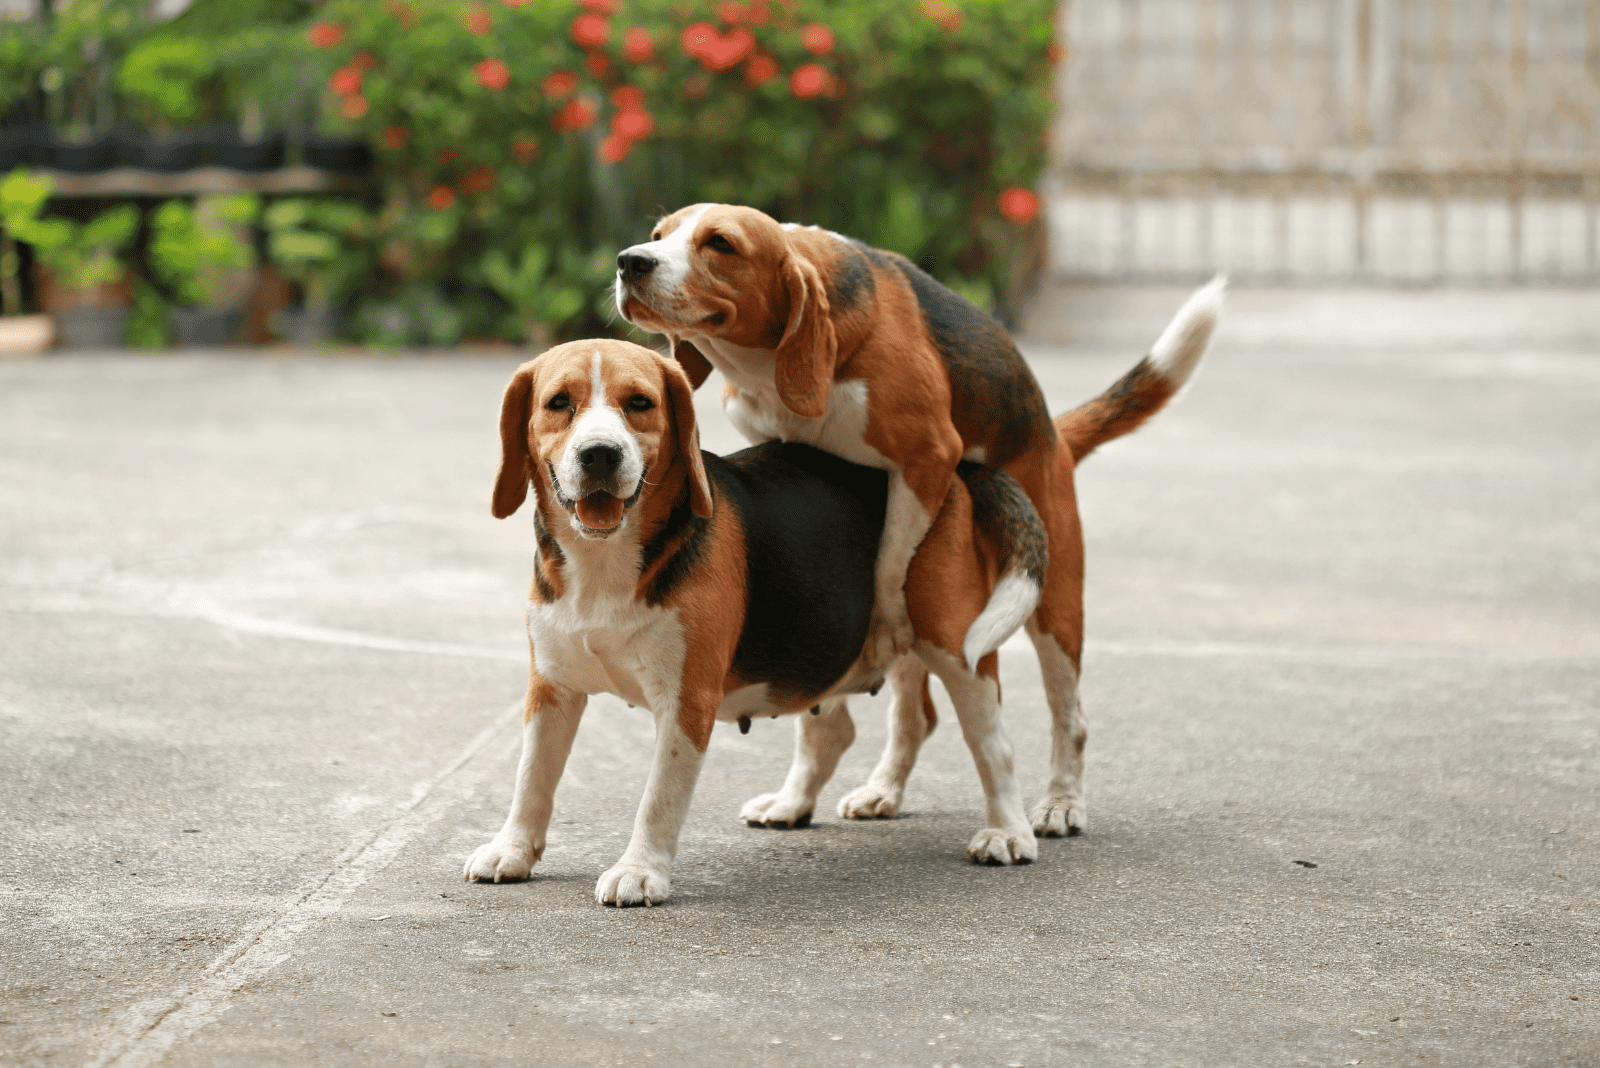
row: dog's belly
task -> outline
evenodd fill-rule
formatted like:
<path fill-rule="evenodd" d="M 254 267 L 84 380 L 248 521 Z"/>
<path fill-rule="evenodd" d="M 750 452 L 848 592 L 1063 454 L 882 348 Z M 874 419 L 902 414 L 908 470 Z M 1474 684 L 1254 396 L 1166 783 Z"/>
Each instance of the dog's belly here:
<path fill-rule="evenodd" d="M 611 693 L 634 705 L 653 708 L 663 696 L 676 696 L 681 682 L 685 643 L 676 610 L 635 604 L 610 606 L 610 611 L 575 612 L 561 603 L 549 604 L 528 603 L 528 631 L 538 672 L 551 682 L 589 694 Z"/>

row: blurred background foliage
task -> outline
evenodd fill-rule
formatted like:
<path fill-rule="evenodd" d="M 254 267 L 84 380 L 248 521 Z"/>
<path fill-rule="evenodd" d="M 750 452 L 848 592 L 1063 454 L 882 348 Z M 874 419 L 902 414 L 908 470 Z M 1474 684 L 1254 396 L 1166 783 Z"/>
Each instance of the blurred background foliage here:
<path fill-rule="evenodd" d="M 146 0 L 75 0 L 51 16 L 0 21 L 0 116 L 8 123 L 44 120 L 63 133 L 130 123 L 161 132 L 228 123 L 249 137 L 284 130 L 294 145 L 319 132 L 363 139 L 375 158 L 365 192 L 348 203 L 366 213 L 320 229 L 341 243 L 340 270 L 321 275 L 316 299 L 342 303 L 351 337 L 379 345 L 451 344 L 467 336 L 537 342 L 625 330 L 609 309 L 608 286 L 618 249 L 646 238 L 654 218 L 685 204 L 705 200 L 751 204 L 787 221 L 818 224 L 903 253 L 974 300 L 1005 314 L 1018 296 L 1012 275 L 1022 249 L 1039 239 L 1035 187 L 1045 163 L 1057 49 L 1054 0 L 205 0 L 166 22 L 149 21 Z M 303 283 L 307 261 L 290 259 L 283 272 Z"/>

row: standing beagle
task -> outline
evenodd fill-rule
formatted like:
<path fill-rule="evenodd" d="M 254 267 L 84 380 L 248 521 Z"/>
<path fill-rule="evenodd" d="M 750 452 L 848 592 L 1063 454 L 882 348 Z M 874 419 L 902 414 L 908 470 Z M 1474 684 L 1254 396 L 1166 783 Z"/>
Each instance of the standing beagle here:
<path fill-rule="evenodd" d="M 657 904 L 669 894 L 671 866 L 695 781 L 715 723 L 806 711 L 801 737 L 811 739 L 785 791 L 755 802 L 763 822 L 802 824 L 849 739 L 844 695 L 877 688 L 884 675 L 862 656 L 875 598 L 874 571 L 888 490 L 884 472 L 848 463 L 806 445 L 771 442 L 722 459 L 699 450 L 689 380 L 674 360 L 625 341 L 597 340 L 559 345 L 518 369 L 505 393 L 501 415 L 502 460 L 493 495 L 493 513 L 503 518 L 518 510 L 534 486 L 537 552 L 527 618 L 532 657 L 520 761 L 510 813 L 500 832 L 465 863 L 466 879 L 524 879 L 543 852 L 553 797 L 589 694 L 608 692 L 651 710 L 656 722 L 655 758 L 624 856 L 596 883 L 597 900 L 616 905 Z M 1044 578 L 1044 532 L 1035 509 L 1010 476 L 970 463 L 948 486 L 905 585 L 918 660 L 942 679 L 952 697 L 988 799 L 988 821 L 967 846 L 973 859 L 1006 865 L 1034 860 L 1037 848 L 1012 768 L 1012 750 L 998 720 L 997 646 L 1031 614 Z"/>
<path fill-rule="evenodd" d="M 614 299 L 621 316 L 640 329 L 667 335 L 695 386 L 715 367 L 725 375 L 724 408 L 733 423 L 750 441 L 799 441 L 889 473 L 887 516 L 876 569 L 877 602 L 868 662 L 883 668 L 908 644 L 910 629 L 902 587 L 961 460 L 975 461 L 1014 476 L 1037 507 L 1047 531 L 1050 557 L 1044 590 L 1026 627 L 1039 657 L 1053 719 L 1051 780 L 1030 817 L 1038 834 L 1077 835 L 1087 827 L 1081 780 L 1086 724 L 1077 695 L 1082 643 L 1083 544 L 1073 484 L 1074 466 L 1097 444 L 1135 429 L 1179 390 L 1202 357 L 1222 308 L 1224 283 L 1220 277 L 1190 297 L 1145 359 L 1101 397 L 1052 421 L 1034 375 L 1001 324 L 899 256 L 820 228 L 781 224 L 751 207 L 696 203 L 660 219 L 648 241 L 620 252 Z M 900 785 L 920 742 L 927 675 L 915 662 L 896 666 L 890 745 L 868 785 L 843 800 L 840 813 L 858 817 L 891 815 L 898 810 Z"/>

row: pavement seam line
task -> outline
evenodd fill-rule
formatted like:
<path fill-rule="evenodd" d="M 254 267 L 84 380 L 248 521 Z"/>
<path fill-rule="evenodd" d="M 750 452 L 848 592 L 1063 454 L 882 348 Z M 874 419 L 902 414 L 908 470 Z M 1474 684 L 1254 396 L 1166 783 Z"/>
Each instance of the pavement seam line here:
<path fill-rule="evenodd" d="M 225 1014 L 234 995 L 248 983 L 261 978 L 292 955 L 292 947 L 313 923 L 337 914 L 352 895 L 374 875 L 386 868 L 415 836 L 442 815 L 455 796 L 439 800 L 440 788 L 521 717 L 524 702 L 520 699 L 489 723 L 449 764 L 416 787 L 392 820 L 358 835 L 323 872 L 304 883 L 292 902 L 273 917 L 235 941 L 207 967 L 198 983 L 172 996 L 158 1013 L 134 1011 L 124 1025 L 124 1035 L 87 1064 L 89 1068 L 146 1068 L 159 1062 L 173 1047 Z M 473 784 L 471 778 L 462 784 L 461 794 Z"/>

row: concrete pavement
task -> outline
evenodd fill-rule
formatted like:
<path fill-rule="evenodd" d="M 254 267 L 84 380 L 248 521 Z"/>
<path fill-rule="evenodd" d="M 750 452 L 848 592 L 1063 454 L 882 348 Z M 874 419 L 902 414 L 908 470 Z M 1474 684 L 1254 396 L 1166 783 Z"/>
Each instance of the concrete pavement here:
<path fill-rule="evenodd" d="M 1079 476 L 1089 549 L 1089 835 L 1041 844 L 1040 862 L 1017 870 L 972 867 L 962 849 L 983 818 L 979 785 L 951 714 L 925 749 L 899 820 L 846 825 L 831 807 L 868 772 L 883 738 L 883 698 L 856 703 L 859 736 L 807 831 L 756 831 L 734 819 L 741 802 L 781 781 L 792 738 L 787 721 L 716 734 L 665 908 L 617 911 L 594 905 L 591 887 L 627 841 L 651 743 L 648 715 L 608 699 L 592 700 L 561 790 L 547 858 L 524 885 L 464 885 L 460 862 L 499 826 L 509 797 L 525 653 L 520 620 L 532 562 L 528 517 L 489 518 L 498 398 L 518 353 L 375 357 L 289 354 L 81 355 L 0 364 L 0 1065 L 1088 1065 L 1595 1065 L 1600 1052 L 1600 340 L 1547 328 L 1474 334 L 1418 328 L 1435 308 L 1347 299 L 1347 337 L 1297 338 L 1290 295 L 1244 294 L 1190 392 L 1147 429 L 1090 457 Z M 1075 344 L 1027 347 L 1055 411 L 1099 392 L 1137 359 L 1141 345 L 1087 330 Z M 1044 779 L 1047 720 L 1032 654 L 1015 643 L 1002 654 L 1008 725 L 1030 799 Z M 1482 293 L 1462 298 L 1489 322 L 1588 316 L 1591 295 Z M 707 447 L 737 448 L 709 384 L 699 395 Z M 1130 338 L 1177 307 L 1142 295 Z"/>

